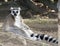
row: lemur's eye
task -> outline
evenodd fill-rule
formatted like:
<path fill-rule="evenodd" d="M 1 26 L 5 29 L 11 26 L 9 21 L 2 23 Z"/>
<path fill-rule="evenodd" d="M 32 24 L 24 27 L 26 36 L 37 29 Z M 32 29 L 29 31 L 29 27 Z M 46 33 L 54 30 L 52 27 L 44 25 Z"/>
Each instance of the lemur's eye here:
<path fill-rule="evenodd" d="M 14 14 L 14 11 L 13 12 Z"/>
<path fill-rule="evenodd" d="M 18 13 L 18 11 L 15 12 Z"/>

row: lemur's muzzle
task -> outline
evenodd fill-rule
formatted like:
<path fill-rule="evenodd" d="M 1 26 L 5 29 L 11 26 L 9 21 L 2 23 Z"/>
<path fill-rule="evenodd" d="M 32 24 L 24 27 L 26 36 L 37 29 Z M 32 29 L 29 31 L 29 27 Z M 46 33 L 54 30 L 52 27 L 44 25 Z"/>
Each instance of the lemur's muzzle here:
<path fill-rule="evenodd" d="M 15 14 L 14 12 L 14 16 L 17 16 L 16 12 Z"/>
<path fill-rule="evenodd" d="M 13 11 L 15 17 L 16 16 L 17 16 L 16 12 Z"/>

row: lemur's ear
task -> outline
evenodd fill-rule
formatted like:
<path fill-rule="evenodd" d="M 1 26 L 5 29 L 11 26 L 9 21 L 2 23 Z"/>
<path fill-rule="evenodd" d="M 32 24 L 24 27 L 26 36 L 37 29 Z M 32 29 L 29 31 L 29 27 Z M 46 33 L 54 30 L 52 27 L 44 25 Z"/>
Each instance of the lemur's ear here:
<path fill-rule="evenodd" d="M 11 7 L 10 10 L 14 8 L 12 7 Z"/>
<path fill-rule="evenodd" d="M 19 10 L 22 10 L 20 9 L 22 8 L 18 7 Z"/>

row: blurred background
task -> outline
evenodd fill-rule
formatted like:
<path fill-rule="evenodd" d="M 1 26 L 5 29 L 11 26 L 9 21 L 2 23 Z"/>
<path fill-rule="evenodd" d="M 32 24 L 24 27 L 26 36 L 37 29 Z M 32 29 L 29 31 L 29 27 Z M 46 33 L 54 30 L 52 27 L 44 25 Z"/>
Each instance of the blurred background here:
<path fill-rule="evenodd" d="M 1 15 L 0 16 L 6 16 L 6 14 L 10 14 L 8 12 L 9 9 L 11 6 L 20 6 L 22 8 L 21 14 L 23 16 L 23 18 L 37 18 L 37 17 L 40 17 L 40 18 L 53 18 L 56 19 L 57 18 L 57 2 L 58 0 L 0 0 L 0 13 Z M 6 11 L 6 12 L 3 12 Z M 2 13 L 4 13 L 2 14 Z M 3 15 L 4 14 L 4 15 Z M 1 17 L 0 18 L 1 18 Z"/>

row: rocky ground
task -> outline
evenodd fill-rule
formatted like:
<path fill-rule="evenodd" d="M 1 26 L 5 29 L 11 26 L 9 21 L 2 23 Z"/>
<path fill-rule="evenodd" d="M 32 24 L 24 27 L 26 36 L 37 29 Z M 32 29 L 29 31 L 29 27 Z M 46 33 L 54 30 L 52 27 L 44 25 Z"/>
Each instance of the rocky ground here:
<path fill-rule="evenodd" d="M 25 40 L 22 36 L 16 35 L 12 33 L 8 32 L 0 32 L 0 46 L 26 46 L 25 43 L 24 45 Z M 27 46 L 57 46 L 58 45 L 52 44 L 49 43 L 49 44 L 39 41 L 32 41 L 28 39 L 26 39 L 27 41 Z"/>

